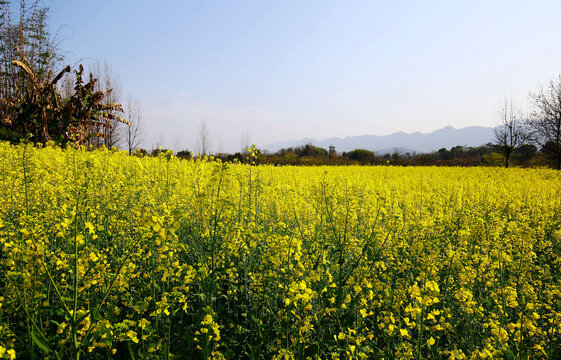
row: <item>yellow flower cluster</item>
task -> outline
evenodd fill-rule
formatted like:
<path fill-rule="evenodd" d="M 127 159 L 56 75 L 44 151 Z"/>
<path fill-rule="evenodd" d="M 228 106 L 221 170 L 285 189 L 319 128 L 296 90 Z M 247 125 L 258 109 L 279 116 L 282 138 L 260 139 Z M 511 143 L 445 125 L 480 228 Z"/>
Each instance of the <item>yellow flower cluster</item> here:
<path fill-rule="evenodd" d="M 111 357 L 217 359 L 254 358 L 295 359 L 415 359 L 559 358 L 561 351 L 561 173 L 546 169 L 399 167 L 284 167 L 225 164 L 212 159 L 180 160 L 169 153 L 144 158 L 106 149 L 92 151 L 0 143 L 0 360 L 21 357 L 63 359 L 85 354 L 91 360 Z"/>

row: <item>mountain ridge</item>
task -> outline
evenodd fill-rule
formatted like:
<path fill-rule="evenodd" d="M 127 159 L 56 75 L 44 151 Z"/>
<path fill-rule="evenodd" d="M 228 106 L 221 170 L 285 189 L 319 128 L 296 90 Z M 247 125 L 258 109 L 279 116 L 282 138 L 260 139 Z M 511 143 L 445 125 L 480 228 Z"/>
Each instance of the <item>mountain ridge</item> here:
<path fill-rule="evenodd" d="M 321 140 L 306 138 L 295 140 L 281 141 L 270 144 L 263 148 L 272 153 L 276 152 L 283 148 L 294 147 L 311 143 L 315 146 L 327 148 L 331 145 L 335 146 L 337 152 L 349 151 L 360 148 L 379 153 L 395 152 L 390 150 L 395 149 L 396 152 L 408 152 L 428 153 L 444 148 L 450 148 L 457 145 L 466 146 L 481 146 L 493 141 L 495 127 L 471 126 L 457 129 L 450 125 L 441 128 L 429 133 L 413 132 L 415 133 L 408 133 L 401 131 L 387 135 L 362 135 L 342 137 L 332 137 Z"/>

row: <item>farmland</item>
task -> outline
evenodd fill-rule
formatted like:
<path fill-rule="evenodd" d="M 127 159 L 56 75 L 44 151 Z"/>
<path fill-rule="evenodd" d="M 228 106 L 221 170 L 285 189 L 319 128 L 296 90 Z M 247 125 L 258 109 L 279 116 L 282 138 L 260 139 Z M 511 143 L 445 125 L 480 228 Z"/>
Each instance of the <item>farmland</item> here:
<path fill-rule="evenodd" d="M 550 169 L 456 168 L 371 166 L 325 167 L 280 167 L 222 163 L 211 159 L 181 160 L 169 153 L 143 158 L 105 149 L 92 151 L 0 143 L 0 358 L 98 359 L 113 358 L 157 359 L 180 358 L 208 359 L 257 358 L 293 359 L 496 358 L 561 358 L 561 173 Z"/>

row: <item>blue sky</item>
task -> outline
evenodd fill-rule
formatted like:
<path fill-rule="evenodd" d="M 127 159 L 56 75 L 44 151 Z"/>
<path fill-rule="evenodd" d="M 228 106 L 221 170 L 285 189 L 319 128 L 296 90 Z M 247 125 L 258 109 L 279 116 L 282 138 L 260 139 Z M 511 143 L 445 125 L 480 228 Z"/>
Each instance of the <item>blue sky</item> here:
<path fill-rule="evenodd" d="M 167 1 L 121 0 L 76 1 L 48 0 L 44 4 L 51 9 L 51 28 L 57 32 L 69 64 L 107 61 L 119 79 L 123 91 L 132 93 L 141 103 L 145 126 L 145 148 L 162 142 L 165 147 L 195 150 L 201 121 L 206 121 L 213 151 L 239 151 L 241 136 L 248 134 L 258 147 L 277 141 L 308 137 L 317 139 L 368 134 L 382 135 L 398 131 L 429 132 L 448 125 L 459 128 L 474 125 L 493 126 L 499 123 L 497 111 L 507 96 L 525 106 L 528 94 L 561 72 L 561 28 L 558 24 L 561 2 L 557 1 L 289 1 Z"/>

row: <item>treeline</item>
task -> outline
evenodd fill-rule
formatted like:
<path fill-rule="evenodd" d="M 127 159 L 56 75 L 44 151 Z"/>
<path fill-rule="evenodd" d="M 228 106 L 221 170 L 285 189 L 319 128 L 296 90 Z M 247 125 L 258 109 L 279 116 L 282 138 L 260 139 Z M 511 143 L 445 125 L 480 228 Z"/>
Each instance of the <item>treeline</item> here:
<path fill-rule="evenodd" d="M 334 147 L 327 149 L 308 144 L 295 147 L 284 148 L 274 153 L 263 152 L 255 148 L 249 151 L 232 153 L 220 153 L 206 157 L 210 159 L 219 159 L 224 162 L 254 164 L 263 164 L 297 166 L 346 165 L 382 165 L 405 166 L 504 166 L 504 155 L 499 145 L 494 143 L 489 143 L 478 147 L 455 146 L 449 149 L 443 148 L 429 153 L 399 152 L 380 154 L 364 149 L 357 149 L 347 152 L 337 153 Z M 555 156 L 547 147 L 539 149 L 534 145 L 528 144 L 515 149 L 510 156 L 510 164 L 519 167 L 553 167 L 555 163 Z M 139 156 L 175 156 L 182 159 L 190 159 L 201 157 L 188 150 L 184 150 L 174 153 L 167 149 L 160 148 L 151 150 L 137 149 L 132 155 Z"/>
<path fill-rule="evenodd" d="M 334 148 L 330 150 L 309 144 L 283 149 L 271 154 L 258 152 L 257 162 L 261 164 L 288 165 L 384 165 L 411 166 L 502 166 L 504 162 L 504 157 L 498 144 L 489 143 L 482 146 L 475 147 L 455 146 L 449 149 L 443 148 L 430 153 L 399 152 L 380 154 L 364 149 L 356 149 L 348 152 L 336 153 Z M 553 155 L 547 148 L 539 149 L 534 145 L 527 144 L 518 148 L 511 154 L 511 164 L 522 167 L 553 166 L 555 159 Z M 215 156 L 225 161 L 233 161 L 242 162 L 248 160 L 241 152 L 234 154 L 219 154 Z"/>

